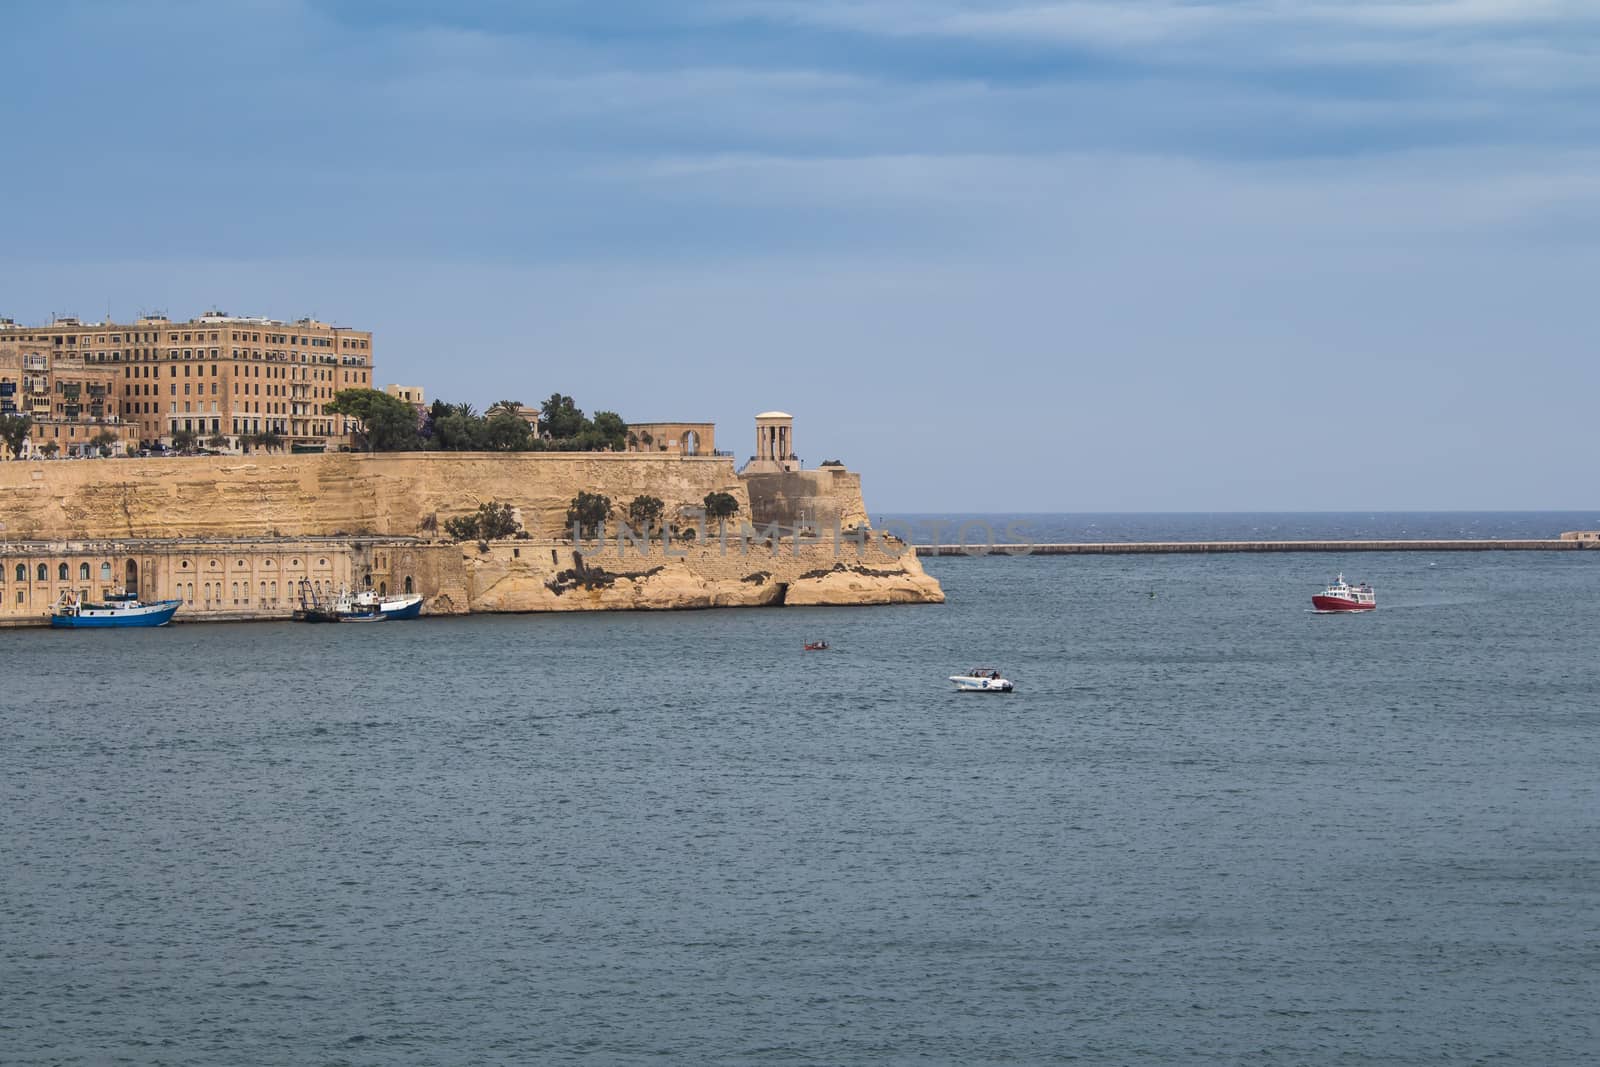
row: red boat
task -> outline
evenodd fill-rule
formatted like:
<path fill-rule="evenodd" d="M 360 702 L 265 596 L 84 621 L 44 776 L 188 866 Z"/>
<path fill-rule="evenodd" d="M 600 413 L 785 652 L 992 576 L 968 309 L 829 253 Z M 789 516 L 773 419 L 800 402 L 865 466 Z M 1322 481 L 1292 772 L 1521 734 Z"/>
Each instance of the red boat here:
<path fill-rule="evenodd" d="M 804 650 L 809 651 L 817 651 L 828 650 L 831 648 L 824 639 L 823 641 L 809 641 L 804 644 Z"/>
<path fill-rule="evenodd" d="M 1336 580 L 1323 592 L 1313 596 L 1314 608 L 1320 612 L 1351 612 L 1372 610 L 1376 607 L 1374 590 L 1365 582 L 1353 586 L 1346 582 L 1342 573 L 1336 576 Z"/>

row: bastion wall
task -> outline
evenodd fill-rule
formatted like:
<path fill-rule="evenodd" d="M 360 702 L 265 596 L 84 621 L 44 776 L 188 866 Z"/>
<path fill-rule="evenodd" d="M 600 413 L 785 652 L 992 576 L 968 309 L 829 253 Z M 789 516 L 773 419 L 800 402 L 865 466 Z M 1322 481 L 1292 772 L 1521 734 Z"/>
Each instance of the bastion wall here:
<path fill-rule="evenodd" d="M 446 519 L 474 512 L 480 503 L 496 500 L 510 503 L 530 536 L 557 537 L 563 535 L 569 503 L 580 490 L 605 493 L 619 509 L 636 496 L 651 495 L 664 500 L 669 518 L 684 508 L 699 508 L 709 492 L 730 492 L 739 502 L 742 515 L 749 515 L 750 499 L 729 458 L 597 453 L 351 453 L 318 455 L 161 458 L 0 463 L 0 541 L 340 536 L 407 537 L 422 535 L 424 520 L 433 518 L 441 531 Z"/>

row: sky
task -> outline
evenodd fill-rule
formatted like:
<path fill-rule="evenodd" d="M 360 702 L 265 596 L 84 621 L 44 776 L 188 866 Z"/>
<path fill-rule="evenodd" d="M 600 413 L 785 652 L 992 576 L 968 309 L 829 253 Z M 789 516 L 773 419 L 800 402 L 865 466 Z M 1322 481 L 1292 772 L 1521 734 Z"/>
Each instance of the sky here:
<path fill-rule="evenodd" d="M 794 413 L 796 449 L 808 466 L 836 458 L 860 472 L 873 513 L 1592 508 L 1600 380 L 1593 351 L 1600 255 L 1600 5 L 1589 0 L 718 0 L 452 0 L 5 0 L 0 6 L 0 315 L 34 324 L 59 314 L 125 319 L 149 311 L 315 317 L 374 332 L 377 378 L 478 405 L 561 393 L 633 421 L 716 421 L 719 447 L 750 455 L 757 411 Z"/>

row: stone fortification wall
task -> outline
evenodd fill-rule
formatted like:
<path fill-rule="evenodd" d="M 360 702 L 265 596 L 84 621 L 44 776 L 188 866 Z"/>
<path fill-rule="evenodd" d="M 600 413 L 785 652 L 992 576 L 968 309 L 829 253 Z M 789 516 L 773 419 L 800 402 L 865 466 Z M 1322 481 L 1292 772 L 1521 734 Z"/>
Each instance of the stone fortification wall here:
<path fill-rule="evenodd" d="M 808 527 L 820 531 L 869 525 L 869 521 L 862 498 L 860 476 L 841 467 L 823 467 L 816 470 L 749 474 L 743 475 L 755 523 L 759 525 L 774 523 L 787 527 Z"/>
<path fill-rule="evenodd" d="M 747 515 L 750 501 L 729 459 L 595 453 L 569 454 L 392 453 L 100 460 L 0 463 L 0 541 L 31 540 L 224 537 L 415 536 L 430 515 L 442 523 L 489 500 L 510 501 L 531 536 L 560 536 L 569 502 L 581 490 L 604 493 L 620 508 L 638 494 L 663 499 L 671 516 L 680 507 L 699 507 L 709 492 L 733 493 Z"/>

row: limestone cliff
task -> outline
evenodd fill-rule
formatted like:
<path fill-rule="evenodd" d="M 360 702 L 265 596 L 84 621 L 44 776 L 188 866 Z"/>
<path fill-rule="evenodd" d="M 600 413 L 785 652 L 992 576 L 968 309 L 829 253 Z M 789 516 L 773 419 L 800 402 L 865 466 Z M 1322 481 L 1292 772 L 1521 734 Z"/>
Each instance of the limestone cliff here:
<path fill-rule="evenodd" d="M 852 545 L 777 543 L 775 549 L 765 544 L 717 543 L 672 546 L 668 555 L 658 543 L 645 553 L 608 544 L 601 550 L 565 543 L 499 542 L 483 553 L 474 546 L 463 546 L 463 563 L 473 611 L 575 611 L 696 608 L 774 605 L 848 605 L 943 602 L 943 593 L 908 546 L 878 538 L 859 551 Z"/>

